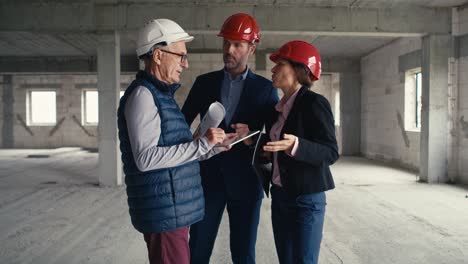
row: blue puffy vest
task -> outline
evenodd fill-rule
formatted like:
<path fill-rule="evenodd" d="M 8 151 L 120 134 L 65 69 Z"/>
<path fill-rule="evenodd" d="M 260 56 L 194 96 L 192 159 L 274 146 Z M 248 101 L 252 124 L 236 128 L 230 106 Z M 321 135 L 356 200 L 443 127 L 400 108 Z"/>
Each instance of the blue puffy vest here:
<path fill-rule="evenodd" d="M 136 80 L 129 86 L 120 101 L 118 112 L 118 125 L 120 144 L 127 188 L 129 210 L 133 227 L 143 233 L 159 233 L 172 230 L 190 225 L 203 219 L 204 213 L 204 199 L 198 160 L 174 167 L 143 172 L 139 171 L 136 166 L 130 144 L 125 116 L 125 107 L 128 97 L 137 86 L 144 86 L 152 93 L 155 104 L 158 109 L 161 120 L 161 134 L 159 139 L 158 146 L 169 146 L 192 141 L 192 135 L 183 115 L 173 97 L 175 90 L 181 86 L 177 84 L 170 85 L 163 83 L 147 72 L 139 71 L 136 76 Z"/>

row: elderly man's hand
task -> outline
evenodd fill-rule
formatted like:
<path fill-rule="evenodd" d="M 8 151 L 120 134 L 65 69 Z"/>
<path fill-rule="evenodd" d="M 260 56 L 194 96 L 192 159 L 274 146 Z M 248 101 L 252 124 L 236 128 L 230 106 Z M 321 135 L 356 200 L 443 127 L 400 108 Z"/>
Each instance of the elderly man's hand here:
<path fill-rule="evenodd" d="M 198 132 L 193 135 L 193 140 L 198 140 L 200 137 L 200 133 Z"/>
<path fill-rule="evenodd" d="M 249 128 L 250 127 L 246 124 L 241 123 L 231 124 L 231 128 L 235 129 L 236 132 L 239 136 L 241 138 L 245 136 L 250 132 Z M 250 137 L 242 141 L 245 143 L 243 144 L 249 145 L 253 144 L 253 139 Z"/>
<path fill-rule="evenodd" d="M 232 141 L 232 140 L 238 136 L 237 133 L 227 133 L 225 139 L 222 143 L 223 145 L 227 145 L 227 143 Z M 222 146 L 224 147 L 219 147 L 220 152 L 228 151 L 233 147 L 229 146 Z"/>
<path fill-rule="evenodd" d="M 205 134 L 205 135 L 208 139 L 210 144 L 213 145 L 215 145 L 223 142 L 226 137 L 224 130 L 220 128 L 209 128 Z"/>

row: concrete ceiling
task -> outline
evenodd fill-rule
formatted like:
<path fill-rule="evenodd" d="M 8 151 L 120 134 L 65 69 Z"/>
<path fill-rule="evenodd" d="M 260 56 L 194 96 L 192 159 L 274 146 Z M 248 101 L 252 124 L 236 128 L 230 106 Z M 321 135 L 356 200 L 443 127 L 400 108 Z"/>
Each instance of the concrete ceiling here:
<path fill-rule="evenodd" d="M 95 56 L 98 43 L 98 34 L 53 34 L 22 32 L 0 32 L 0 56 Z M 356 58 L 361 57 L 395 39 L 395 37 L 375 37 L 341 36 L 293 36 L 289 34 L 263 34 L 261 43 L 258 48 L 261 50 L 272 50 L 277 49 L 279 45 L 293 39 L 299 39 L 307 41 L 316 45 L 323 55 L 327 57 L 333 57 Z M 195 40 L 186 46 L 192 51 L 197 52 L 205 50 L 212 51 L 219 51 L 222 44 L 221 39 L 214 34 L 194 34 Z M 135 36 L 131 33 L 121 33 L 121 55 L 135 55 Z"/>
<path fill-rule="evenodd" d="M 264 3 L 267 2 L 272 2 L 276 4 L 286 4 L 284 5 L 302 3 L 309 4 L 315 6 L 330 7 L 334 7 L 338 6 L 343 7 L 370 8 L 387 8 L 398 7 L 402 5 L 411 5 L 429 7 L 447 7 L 458 6 L 463 4 L 467 2 L 466 0 L 301 0 L 279 0 L 271 1 L 263 0 L 257 1 L 256 2 Z M 242 0 L 237 2 L 243 2 Z"/>
<path fill-rule="evenodd" d="M 451 7 L 460 6 L 467 3 L 467 0 L 226 0 L 196 0 L 192 1 L 182 0 L 93 0 L 76 0 L 74 2 L 112 3 L 148 3 L 173 4 L 184 4 L 188 2 L 203 5 L 217 4 L 252 5 L 282 5 L 286 6 L 297 5 L 303 5 L 321 7 L 345 7 L 368 8 L 393 8 L 410 5 L 414 6 L 431 7 Z M 42 2 L 45 0 L 18 0 L 20 1 L 25 2 Z M 48 0 L 48 2 L 63 2 L 63 0 Z M 4 1 L 19 2 L 16 0 L 6 0 Z"/>
<path fill-rule="evenodd" d="M 244 6 L 255 6 L 261 10 L 261 6 L 297 6 L 330 7 L 360 9 L 374 8 L 381 9 L 404 9 L 404 6 L 418 6 L 423 8 L 466 6 L 468 0 L 272 0 L 197 0 L 193 1 L 181 0 L 93 0 L 76 0 L 73 5 L 89 4 L 120 5 L 146 4 L 166 6 L 176 6 L 189 9 L 195 6 L 201 6 L 209 8 L 210 5 L 220 6 L 225 5 L 232 6 L 232 12 L 241 11 Z M 11 31 L 3 29 L 0 33 L 0 56 L 96 56 L 99 34 L 88 31 L 84 32 L 44 31 Z M 359 58 L 403 36 L 399 35 L 348 35 L 309 31 L 280 31 L 264 30 L 262 34 L 262 42 L 258 49 L 269 51 L 277 49 L 279 45 L 293 39 L 302 39 L 315 44 L 325 57 Z M 214 28 L 208 31 L 200 30 L 190 31 L 190 26 L 183 25 L 189 32 L 195 36 L 195 40 L 187 46 L 193 52 L 206 50 L 215 52 L 220 50 L 221 40 L 215 35 L 218 29 Z M 121 42 L 121 55 L 135 55 L 135 30 L 120 30 Z M 29 3 L 42 4 L 44 0 L 3 0 L 7 5 L 24 4 Z M 54 3 L 63 4 L 64 0 L 46 0 L 47 4 Z M 185 9 L 182 14 L 190 15 Z"/>

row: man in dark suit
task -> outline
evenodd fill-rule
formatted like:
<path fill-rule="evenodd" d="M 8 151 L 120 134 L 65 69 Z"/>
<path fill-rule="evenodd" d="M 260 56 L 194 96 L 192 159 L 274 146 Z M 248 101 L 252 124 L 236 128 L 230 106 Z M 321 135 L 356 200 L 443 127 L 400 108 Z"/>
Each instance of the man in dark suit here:
<path fill-rule="evenodd" d="M 262 130 L 267 118 L 278 101 L 277 91 L 272 86 L 271 81 L 253 73 L 249 68 L 247 63 L 249 56 L 253 55 L 259 39 L 259 28 L 253 17 L 247 14 L 240 13 L 233 15 L 226 19 L 218 36 L 223 37 L 223 58 L 225 67 L 221 70 L 202 75 L 197 78 L 182 109 L 188 123 L 191 124 L 198 114 L 203 118 L 212 102 L 218 101 L 222 103 L 226 110 L 226 116 L 220 126 L 227 132 L 236 132 L 241 135 L 245 134 L 250 130 Z M 263 196 L 262 188 L 251 166 L 253 148 L 241 143 L 233 146 L 231 150 L 223 153 L 200 163 L 202 180 L 205 198 L 205 216 L 203 220 L 191 226 L 190 235 L 191 264 L 209 263 L 211 254 L 223 213 L 226 206 L 229 217 L 231 254 L 233 263 L 255 263 L 255 248 L 261 203 Z"/>

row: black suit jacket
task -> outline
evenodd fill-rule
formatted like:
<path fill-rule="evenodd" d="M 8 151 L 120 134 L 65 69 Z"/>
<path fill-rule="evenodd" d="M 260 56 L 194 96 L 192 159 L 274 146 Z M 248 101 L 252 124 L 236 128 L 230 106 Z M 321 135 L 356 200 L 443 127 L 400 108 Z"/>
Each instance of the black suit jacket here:
<path fill-rule="evenodd" d="M 261 199 L 263 195 L 262 189 L 251 165 L 253 149 L 242 143 L 237 144 L 229 151 L 221 153 L 207 160 L 200 162 L 202 182 L 205 192 L 225 192 L 229 199 L 240 200 L 254 200 Z M 249 125 L 250 130 L 262 130 L 271 112 L 278 101 L 278 97 L 277 90 L 272 87 L 271 81 L 253 73 L 250 69 L 245 80 L 243 90 L 237 107 L 230 123 L 244 123 Z M 189 125 L 190 125 L 199 113 L 202 119 L 211 104 L 216 101 L 221 102 L 220 96 L 222 84 L 224 77 L 224 70 L 212 72 L 197 77 L 183 106 L 182 111 Z M 220 127 L 224 129 L 226 133 L 235 132 L 230 126 L 226 126 L 223 119 Z"/>
<path fill-rule="evenodd" d="M 298 137 L 299 146 L 293 158 L 283 152 L 278 152 L 278 165 L 282 184 L 288 193 L 295 196 L 329 190 L 334 188 L 334 183 L 329 166 L 333 164 L 339 157 L 337 143 L 335 135 L 335 129 L 334 120 L 330 105 L 326 98 L 310 90 L 306 87 L 302 87 L 298 93 L 281 133 L 293 134 Z M 275 111 L 271 114 L 276 117 L 271 119 L 273 121 L 267 124 L 267 128 L 268 136 L 272 125 L 277 120 L 278 112 Z"/>

